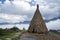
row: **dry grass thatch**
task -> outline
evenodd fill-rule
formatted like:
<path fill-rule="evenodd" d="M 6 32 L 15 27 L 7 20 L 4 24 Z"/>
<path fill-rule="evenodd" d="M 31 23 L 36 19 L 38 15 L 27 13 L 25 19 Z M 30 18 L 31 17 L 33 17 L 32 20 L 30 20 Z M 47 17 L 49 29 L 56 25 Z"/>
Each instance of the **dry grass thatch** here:
<path fill-rule="evenodd" d="M 37 8 L 35 13 L 30 24 L 28 31 L 32 33 L 47 33 L 48 31 L 46 26 L 44 22 L 40 12 L 39 9 L 39 5 L 37 5 Z"/>

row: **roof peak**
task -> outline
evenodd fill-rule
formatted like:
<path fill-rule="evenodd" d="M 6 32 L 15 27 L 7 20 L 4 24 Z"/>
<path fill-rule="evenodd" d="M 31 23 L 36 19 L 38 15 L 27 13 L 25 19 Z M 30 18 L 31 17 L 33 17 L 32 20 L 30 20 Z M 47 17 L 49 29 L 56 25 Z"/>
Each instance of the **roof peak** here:
<path fill-rule="evenodd" d="M 39 9 L 39 4 L 37 4 L 37 9 Z"/>

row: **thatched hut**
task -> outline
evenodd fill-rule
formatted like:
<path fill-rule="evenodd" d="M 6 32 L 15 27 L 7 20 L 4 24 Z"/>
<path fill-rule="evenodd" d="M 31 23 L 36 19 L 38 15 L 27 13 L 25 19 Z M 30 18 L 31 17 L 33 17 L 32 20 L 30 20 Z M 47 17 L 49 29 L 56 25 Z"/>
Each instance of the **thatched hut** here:
<path fill-rule="evenodd" d="M 41 14 L 39 10 L 39 5 L 37 5 L 37 8 L 35 13 L 33 17 L 29 27 L 28 32 L 35 33 L 47 33 L 48 31 L 48 30 L 45 24 Z"/>

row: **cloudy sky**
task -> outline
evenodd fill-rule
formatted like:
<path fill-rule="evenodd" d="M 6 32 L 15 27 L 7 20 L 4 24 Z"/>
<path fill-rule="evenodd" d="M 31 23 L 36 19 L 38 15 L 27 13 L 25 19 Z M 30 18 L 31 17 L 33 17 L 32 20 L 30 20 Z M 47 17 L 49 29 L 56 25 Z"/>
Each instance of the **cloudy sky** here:
<path fill-rule="evenodd" d="M 36 5 L 39 4 L 39 7 L 41 8 L 39 8 L 45 22 L 48 29 L 60 29 L 60 0 L 0 0 L 0 28 L 7 28 L 5 27 L 10 28 L 12 28 L 10 27 L 16 26 L 21 29 L 24 28 L 28 29 L 30 22 L 34 14 L 36 9 Z"/>

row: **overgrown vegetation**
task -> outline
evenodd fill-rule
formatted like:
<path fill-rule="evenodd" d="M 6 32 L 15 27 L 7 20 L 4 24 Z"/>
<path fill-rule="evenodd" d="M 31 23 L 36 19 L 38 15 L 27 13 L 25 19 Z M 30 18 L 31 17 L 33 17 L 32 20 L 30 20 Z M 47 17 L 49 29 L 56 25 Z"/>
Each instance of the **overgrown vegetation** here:
<path fill-rule="evenodd" d="M 5 38 L 9 38 L 16 34 L 17 32 L 21 32 L 23 30 L 19 30 L 17 27 L 13 26 L 15 27 L 8 29 L 9 28 L 4 29 L 0 28 L 0 39 L 5 40 Z"/>

